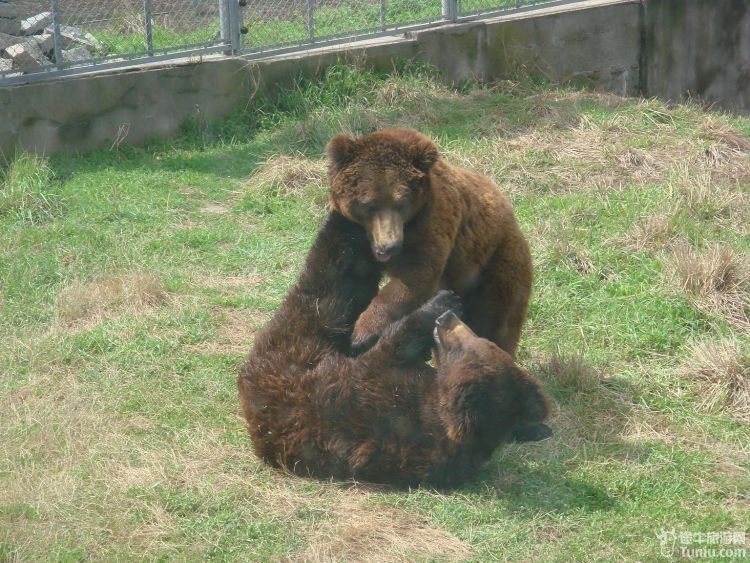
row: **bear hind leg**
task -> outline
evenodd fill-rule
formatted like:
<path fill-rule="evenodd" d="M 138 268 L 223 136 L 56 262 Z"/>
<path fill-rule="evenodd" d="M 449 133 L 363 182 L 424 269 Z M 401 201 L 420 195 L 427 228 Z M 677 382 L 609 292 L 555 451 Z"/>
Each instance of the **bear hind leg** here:
<path fill-rule="evenodd" d="M 501 255 L 495 255 L 483 273 L 482 282 L 475 288 L 463 297 L 464 320 L 477 335 L 494 342 L 513 357 L 515 356 L 527 310 L 531 291 L 532 272 L 530 256 L 524 253 L 513 263 Z"/>

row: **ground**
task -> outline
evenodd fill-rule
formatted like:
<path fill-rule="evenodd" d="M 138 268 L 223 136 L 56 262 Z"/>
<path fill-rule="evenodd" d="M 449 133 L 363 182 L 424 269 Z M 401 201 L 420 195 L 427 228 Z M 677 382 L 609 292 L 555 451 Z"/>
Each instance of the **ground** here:
<path fill-rule="evenodd" d="M 192 123 L 176 141 L 46 160 L 20 155 L 2 173 L 0 196 L 0 487 L 0 560 L 160 559 L 421 560 L 487 560 L 656 559 L 678 551 L 686 532 L 747 532 L 749 524 L 749 382 L 750 119 L 684 105 L 623 98 L 520 81 L 451 90 L 423 67 L 381 77 L 344 66 L 334 68 L 322 83 L 304 83 L 277 101 L 258 100 L 252 110 L 219 123 Z M 360 484 L 317 483 L 273 472 L 254 459 L 240 414 L 234 379 L 244 354 L 295 278 L 326 209 L 324 143 L 340 129 L 353 133 L 394 125 L 418 128 L 436 139 L 451 161 L 490 175 L 511 199 L 534 254 L 536 276 L 529 317 L 517 359 L 545 383 L 554 403 L 551 441 L 505 447 L 471 483 L 451 493 L 424 489 L 402 493 Z M 663 550 L 657 533 L 676 531 L 674 550 L 668 535 Z"/>

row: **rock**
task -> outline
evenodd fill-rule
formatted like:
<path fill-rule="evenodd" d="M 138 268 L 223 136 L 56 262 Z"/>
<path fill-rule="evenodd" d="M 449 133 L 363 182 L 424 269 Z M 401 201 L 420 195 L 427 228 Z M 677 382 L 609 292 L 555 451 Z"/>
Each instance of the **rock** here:
<path fill-rule="evenodd" d="M 28 41 L 24 43 L 20 43 L 6 48 L 6 55 L 10 57 L 16 67 L 34 69 L 51 63 L 44 55 L 41 49 L 35 41 Z"/>
<path fill-rule="evenodd" d="M 49 53 L 54 51 L 54 47 L 55 43 L 54 38 L 54 34 L 45 31 L 43 34 L 34 36 L 33 39 L 39 46 L 41 50 L 45 53 Z"/>
<path fill-rule="evenodd" d="M 91 49 L 101 49 L 103 45 L 100 41 L 95 38 L 92 34 L 85 32 L 78 28 L 70 26 L 60 26 L 60 32 L 63 48 L 67 48 L 77 46 L 82 46 Z M 53 32 L 53 28 L 47 28 L 47 32 Z"/>
<path fill-rule="evenodd" d="M 0 3 L 0 18 L 14 19 L 18 17 L 18 11 L 17 6 L 13 3 Z"/>
<path fill-rule="evenodd" d="M 0 33 L 0 53 L 6 48 L 19 42 L 19 40 L 17 37 L 3 33 Z"/>
<path fill-rule="evenodd" d="M 92 34 L 87 32 L 83 35 L 85 40 L 88 44 L 83 46 L 101 51 L 105 49 L 106 45 L 97 39 Z"/>
<path fill-rule="evenodd" d="M 53 20 L 51 12 L 43 12 L 22 21 L 21 22 L 21 32 L 25 35 L 32 35 L 43 29 L 51 24 Z"/>
<path fill-rule="evenodd" d="M 0 33 L 12 35 L 17 36 L 21 34 L 21 25 L 19 20 L 12 18 L 4 18 L 0 17 Z"/>
<path fill-rule="evenodd" d="M 75 43 L 77 38 L 83 38 L 84 33 L 81 29 L 72 26 L 60 25 L 60 36 L 63 49 L 66 49 Z M 54 27 L 47 27 L 44 31 L 54 34 Z"/>
<path fill-rule="evenodd" d="M 77 63 L 85 61 L 91 59 L 91 55 L 89 51 L 84 47 L 76 47 L 71 49 L 66 50 L 62 50 L 63 60 L 66 63 Z"/>
<path fill-rule="evenodd" d="M 6 72 L 12 70 L 13 66 L 13 62 L 9 59 L 4 59 L 0 58 L 0 72 Z"/>

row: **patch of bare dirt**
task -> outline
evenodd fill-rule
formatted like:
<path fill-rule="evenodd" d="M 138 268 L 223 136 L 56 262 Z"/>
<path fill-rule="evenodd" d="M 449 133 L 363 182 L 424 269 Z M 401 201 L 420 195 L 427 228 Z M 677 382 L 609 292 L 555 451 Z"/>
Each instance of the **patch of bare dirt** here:
<path fill-rule="evenodd" d="M 134 313 L 154 308 L 167 301 L 168 295 L 157 275 L 146 273 L 131 273 L 129 274 L 105 274 L 88 281 L 77 281 L 68 286 L 58 294 L 55 304 L 58 321 L 64 324 L 91 324 L 111 316 L 124 312 Z"/>

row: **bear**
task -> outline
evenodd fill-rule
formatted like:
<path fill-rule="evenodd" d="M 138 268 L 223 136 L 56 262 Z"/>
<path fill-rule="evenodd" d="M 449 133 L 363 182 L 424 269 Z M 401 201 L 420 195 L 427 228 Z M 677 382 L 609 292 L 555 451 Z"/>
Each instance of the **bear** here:
<path fill-rule="evenodd" d="M 382 262 L 389 280 L 357 322 L 354 331 L 354 342 L 365 347 L 390 323 L 415 309 L 441 288 L 455 291 L 462 298 L 465 321 L 478 336 L 492 340 L 514 358 L 531 293 L 532 262 L 528 244 L 519 227 L 509 201 L 488 177 L 449 164 L 440 158 L 437 146 L 423 134 L 409 129 L 387 129 L 354 138 L 344 134 L 335 135 L 327 145 L 330 208 L 366 228 L 374 257 Z"/>
<path fill-rule="evenodd" d="M 383 266 L 372 255 L 364 228 L 331 211 L 310 250 L 298 282 L 292 287 L 267 326 L 256 334 L 254 346 L 241 367 L 237 379 L 240 402 L 256 455 L 272 466 L 300 476 L 339 480 L 354 479 L 405 487 L 427 484 L 439 487 L 453 487 L 470 478 L 502 442 L 539 440 L 552 433 L 543 422 L 548 417 L 549 403 L 540 385 L 495 343 L 477 336 L 459 319 L 460 305 L 457 295 L 443 289 L 417 309 L 388 325 L 370 349 L 357 355 L 350 344 L 355 321 L 377 294 Z M 434 344 L 437 350 L 437 369 L 426 363 Z"/>

